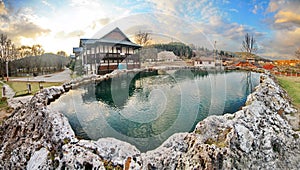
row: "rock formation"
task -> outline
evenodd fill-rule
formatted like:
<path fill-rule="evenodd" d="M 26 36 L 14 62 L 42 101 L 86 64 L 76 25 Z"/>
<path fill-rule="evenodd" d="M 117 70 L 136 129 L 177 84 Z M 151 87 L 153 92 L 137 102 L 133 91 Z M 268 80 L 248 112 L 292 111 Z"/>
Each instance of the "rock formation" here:
<path fill-rule="evenodd" d="M 274 81 L 270 75 L 264 74 L 261 78 L 261 83 L 252 94 L 248 96 L 246 106 L 234 114 L 226 114 L 222 116 L 211 116 L 198 123 L 194 131 L 190 133 L 174 134 L 157 149 L 142 153 L 135 147 L 125 142 L 110 138 L 99 139 L 98 141 L 82 140 L 77 139 L 66 118 L 63 114 L 50 111 L 46 106 L 70 88 L 71 84 L 67 84 L 62 87 L 55 87 L 43 90 L 33 96 L 29 102 L 19 107 L 15 111 L 0 127 L 0 167 L 4 169 L 89 169 L 93 168 L 100 169 L 108 168 L 125 169 L 238 169 L 300 169 L 300 146 L 299 131 L 294 131 L 284 116 L 296 112 L 292 107 L 286 93 Z"/>

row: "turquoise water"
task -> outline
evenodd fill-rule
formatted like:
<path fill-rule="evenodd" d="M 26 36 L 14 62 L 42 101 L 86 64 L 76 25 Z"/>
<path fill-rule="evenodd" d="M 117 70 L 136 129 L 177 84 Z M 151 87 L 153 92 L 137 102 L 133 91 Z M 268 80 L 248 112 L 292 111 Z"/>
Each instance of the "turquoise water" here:
<path fill-rule="evenodd" d="M 128 73 L 121 74 L 117 77 L 94 84 L 86 85 L 71 91 L 66 95 L 61 97 L 49 107 L 63 113 L 68 117 L 69 121 L 77 136 L 82 138 L 95 140 L 105 137 L 113 137 L 130 143 L 134 145 L 143 152 L 157 147 L 171 135 L 178 132 L 188 132 L 192 131 L 197 123 L 210 115 L 221 115 L 225 113 L 233 113 L 240 109 L 244 104 L 248 95 L 259 82 L 259 74 L 251 72 L 211 72 L 195 70 L 174 70 L 170 71 L 152 72 Z"/>

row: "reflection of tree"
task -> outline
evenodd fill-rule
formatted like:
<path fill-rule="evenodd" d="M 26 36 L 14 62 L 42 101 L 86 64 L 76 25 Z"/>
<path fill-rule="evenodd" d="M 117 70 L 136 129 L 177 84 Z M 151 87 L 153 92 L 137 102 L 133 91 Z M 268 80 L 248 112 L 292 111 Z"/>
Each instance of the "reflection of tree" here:
<path fill-rule="evenodd" d="M 94 84 L 91 84 L 83 86 L 84 92 L 82 95 L 83 102 L 86 103 L 90 103 L 95 101 L 95 86 Z"/>
<path fill-rule="evenodd" d="M 245 96 L 246 96 L 251 93 L 253 89 L 252 74 L 251 74 L 252 72 L 250 71 L 248 72 L 246 72 L 246 76 L 243 78 L 241 83 L 243 84 L 243 89 L 246 89 L 244 90 L 245 94 L 244 92 Z"/>
<path fill-rule="evenodd" d="M 65 114 L 67 117 L 70 123 L 70 124 L 76 135 L 76 137 L 85 139 L 89 140 L 90 138 L 83 128 L 79 120 L 78 121 L 78 116 L 77 118 L 76 114 Z"/>
<path fill-rule="evenodd" d="M 102 81 L 96 84 L 90 84 L 83 87 L 86 91 L 82 96 L 83 102 L 89 102 L 97 100 L 105 103 L 112 107 L 122 108 L 126 103 L 130 96 L 131 97 L 134 93 L 134 92 L 137 88 L 141 87 L 143 82 L 141 78 L 157 75 L 157 71 L 152 71 L 154 72 L 149 72 L 129 73 L 119 74 L 119 75 L 111 79 L 111 78 Z"/>

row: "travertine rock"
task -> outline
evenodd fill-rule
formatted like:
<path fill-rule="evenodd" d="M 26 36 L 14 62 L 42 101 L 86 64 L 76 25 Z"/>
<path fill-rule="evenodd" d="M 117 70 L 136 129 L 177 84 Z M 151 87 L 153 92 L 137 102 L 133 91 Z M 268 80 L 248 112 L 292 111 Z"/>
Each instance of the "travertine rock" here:
<path fill-rule="evenodd" d="M 97 141 L 81 140 L 77 139 L 65 116 L 60 113 L 51 112 L 46 105 L 74 86 L 79 85 L 81 80 L 74 81 L 61 87 L 56 87 L 45 89 L 33 96 L 29 102 L 19 107 L 15 111 L 0 127 L 0 167 L 4 169 L 61 169 L 65 168 L 74 169 L 88 169 L 93 168 L 100 169 L 111 168 L 134 169 L 250 169 L 300 169 L 300 144 L 299 131 L 294 131 L 285 118 L 287 114 L 297 112 L 292 107 L 286 93 L 274 81 L 270 75 L 264 74 L 261 79 L 261 83 L 252 94 L 248 96 L 246 106 L 234 114 L 226 114 L 222 116 L 211 116 L 198 123 L 193 133 L 186 133 L 174 134 L 157 149 L 142 153 L 133 146 L 125 142 L 110 138 L 101 139 Z M 91 77 L 99 80 L 104 77 Z M 90 81 L 91 78 L 86 78 L 82 81 Z"/>

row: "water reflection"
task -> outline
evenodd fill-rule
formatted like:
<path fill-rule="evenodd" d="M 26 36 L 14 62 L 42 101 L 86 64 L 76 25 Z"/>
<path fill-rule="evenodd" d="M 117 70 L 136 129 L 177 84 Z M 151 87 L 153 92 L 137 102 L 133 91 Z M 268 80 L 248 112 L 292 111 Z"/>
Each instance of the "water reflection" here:
<path fill-rule="evenodd" d="M 238 110 L 245 102 L 247 96 L 251 91 L 259 82 L 259 74 L 247 72 L 211 72 L 195 70 L 171 70 L 173 71 L 129 73 L 120 75 L 118 77 L 94 84 L 85 85 L 76 90 L 72 90 L 69 94 L 62 97 L 51 105 L 52 108 L 64 113 L 69 119 L 71 125 L 77 135 L 81 135 L 84 130 L 84 138 L 88 137 L 95 140 L 102 137 L 114 137 L 128 142 L 133 144 L 142 151 L 146 151 L 157 147 L 171 135 L 178 132 L 187 132 L 193 130 L 197 122 L 212 114 L 217 114 L 232 113 Z"/>

